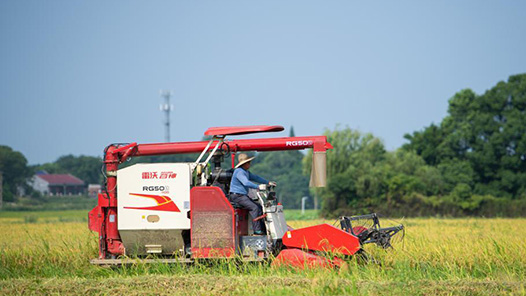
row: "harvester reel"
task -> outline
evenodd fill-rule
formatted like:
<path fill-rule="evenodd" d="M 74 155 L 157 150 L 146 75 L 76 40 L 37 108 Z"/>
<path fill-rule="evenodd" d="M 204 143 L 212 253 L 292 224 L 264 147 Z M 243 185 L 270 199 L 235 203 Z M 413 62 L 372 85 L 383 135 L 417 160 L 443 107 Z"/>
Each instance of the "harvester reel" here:
<path fill-rule="evenodd" d="M 402 224 L 395 226 L 383 228 L 381 229 L 377 213 L 359 216 L 353 216 L 349 217 L 345 216 L 340 217 L 341 229 L 358 237 L 362 245 L 371 243 L 375 243 L 376 245 L 385 249 L 392 248 L 391 242 L 391 238 L 401 231 L 404 231 L 404 227 Z M 362 224 L 354 227 L 353 223 L 356 224 Z"/>
<path fill-rule="evenodd" d="M 385 249 L 392 247 L 391 243 L 390 242 L 391 237 L 386 233 L 379 232 L 375 232 L 371 237 L 372 239 L 376 240 L 376 244 L 381 247 Z"/>

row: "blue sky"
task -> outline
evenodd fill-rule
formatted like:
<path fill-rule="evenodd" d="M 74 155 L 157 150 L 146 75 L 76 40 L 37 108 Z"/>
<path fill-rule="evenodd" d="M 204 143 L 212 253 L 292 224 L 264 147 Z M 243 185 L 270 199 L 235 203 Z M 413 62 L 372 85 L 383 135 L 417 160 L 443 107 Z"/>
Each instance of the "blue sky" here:
<path fill-rule="evenodd" d="M 23 1 L 5 0 L 0 2 L 0 145 L 7 145 L 23 153 L 31 164 L 53 161 L 65 154 L 100 156 L 105 145 L 114 142 L 162 142 L 164 138 L 159 89 L 174 90 L 171 141 L 199 140 L 208 126 L 221 126 L 263 124 L 281 124 L 288 129 L 292 124 L 297 135 L 319 135 L 327 128 L 347 125 L 381 138 L 389 150 L 395 149 L 404 143 L 403 135 L 440 121 L 447 114 L 447 100 L 460 90 L 468 87 L 480 94 L 511 75 L 526 72 L 526 1 L 378 1 L 370 4 L 364 1 Z M 276 136 L 288 136 L 287 130 Z"/>

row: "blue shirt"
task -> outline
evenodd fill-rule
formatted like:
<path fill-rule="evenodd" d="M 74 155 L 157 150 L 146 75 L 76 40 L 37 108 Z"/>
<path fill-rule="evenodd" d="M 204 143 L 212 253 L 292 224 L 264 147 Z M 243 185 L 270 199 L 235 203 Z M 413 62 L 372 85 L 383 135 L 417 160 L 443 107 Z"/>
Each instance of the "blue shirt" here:
<path fill-rule="evenodd" d="M 261 177 L 251 173 L 248 171 L 240 167 L 240 168 L 235 169 L 232 178 L 230 186 L 230 192 L 244 195 L 248 195 L 248 189 L 251 188 L 257 189 L 259 186 L 249 181 L 254 181 L 263 184 L 267 184 L 268 182 L 267 180 Z"/>

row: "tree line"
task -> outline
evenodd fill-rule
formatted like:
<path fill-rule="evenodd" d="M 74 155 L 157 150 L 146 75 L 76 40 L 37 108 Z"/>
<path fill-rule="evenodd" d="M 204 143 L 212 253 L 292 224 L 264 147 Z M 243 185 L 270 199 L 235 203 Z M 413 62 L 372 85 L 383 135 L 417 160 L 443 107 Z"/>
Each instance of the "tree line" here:
<path fill-rule="evenodd" d="M 434 215 L 459 216 L 468 215 L 491 216 L 523 216 L 526 210 L 526 74 L 510 76 L 507 82 L 500 82 L 480 96 L 469 89 L 461 90 L 449 100 L 448 114 L 440 123 L 427 126 L 421 130 L 405 135 L 406 144 L 394 151 L 387 151 L 382 141 L 370 133 L 364 133 L 345 127 L 338 127 L 324 132 L 334 149 L 327 152 L 327 187 L 319 189 L 309 189 L 308 184 L 312 153 L 305 154 L 299 151 L 259 152 L 250 170 L 264 177 L 278 182 L 278 195 L 286 208 L 300 208 L 302 197 L 308 196 L 308 207 L 312 207 L 314 196 L 320 197 L 322 216 L 352 215 L 375 212 L 393 216 L 425 216 Z M 100 157 L 65 155 L 52 163 L 30 166 L 22 154 L 6 146 L 0 146 L 0 171 L 4 172 L 4 200 L 12 200 L 18 186 L 25 186 L 28 178 L 37 170 L 45 170 L 50 173 L 70 173 L 89 183 L 102 183 L 101 162 Z M 140 162 L 193 162 L 198 155 L 166 155 L 134 158 L 128 165 Z M 295 136 L 292 127 L 289 136 Z"/>
<path fill-rule="evenodd" d="M 423 216 L 436 215 L 459 216 L 468 215 L 491 216 L 525 216 L 526 210 L 526 74 L 510 76 L 507 82 L 501 82 L 480 96 L 468 89 L 458 92 L 449 101 L 448 115 L 438 124 L 432 124 L 422 130 L 404 136 L 408 142 L 395 151 L 386 151 L 382 141 L 370 134 L 363 134 L 349 128 L 338 128 L 324 133 L 335 148 L 327 153 L 328 187 L 315 190 L 322 198 L 322 215 L 327 216 L 358 214 L 375 211 L 392 216 Z M 311 153 L 304 160 L 304 166 L 309 170 Z"/>
<path fill-rule="evenodd" d="M 15 151 L 10 146 L 0 145 L 0 171 L 3 177 L 2 190 L 3 201 L 12 202 L 16 200 L 16 196 L 21 190 L 29 195 L 38 196 L 38 193 L 33 191 L 28 182 L 34 175 L 37 171 L 45 171 L 51 174 L 71 174 L 83 180 L 86 184 L 100 184 L 102 180 L 101 167 L 102 163 L 100 157 L 67 155 L 59 157 L 55 162 L 33 165 L 28 165 L 27 160 L 21 152 Z"/>

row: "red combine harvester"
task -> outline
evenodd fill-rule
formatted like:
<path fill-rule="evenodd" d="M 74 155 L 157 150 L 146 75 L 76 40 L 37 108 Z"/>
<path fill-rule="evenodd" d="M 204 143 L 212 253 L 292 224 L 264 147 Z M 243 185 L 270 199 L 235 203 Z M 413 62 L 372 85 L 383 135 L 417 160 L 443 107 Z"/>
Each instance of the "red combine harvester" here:
<path fill-rule="evenodd" d="M 362 252 L 363 244 L 374 243 L 384 248 L 390 247 L 391 237 L 403 229 L 402 225 L 381 229 L 377 214 L 349 217 L 340 217 L 340 228 L 325 224 L 298 229 L 288 228 L 283 213 L 283 206 L 277 202 L 273 186 L 262 188 L 255 194 L 265 213 L 258 219 L 264 219 L 266 235 L 253 235 L 247 210 L 231 204 L 228 198 L 229 187 L 233 169 L 220 168 L 225 156 L 230 156 L 234 167 L 235 154 L 240 151 L 269 151 L 313 149 L 313 160 L 310 185 L 316 187 L 325 187 L 326 173 L 326 151 L 333 148 L 325 136 L 268 138 L 254 139 L 226 140 L 227 136 L 283 131 L 281 126 L 210 127 L 204 134 L 213 138 L 209 141 L 149 144 L 111 144 L 105 150 L 104 160 L 105 188 L 98 196 L 98 204 L 89 214 L 89 229 L 99 233 L 99 258 L 91 260 L 92 264 L 107 265 L 118 265 L 129 261 L 130 257 L 142 258 L 143 262 L 189 262 L 203 258 L 241 258 L 248 261 L 257 261 L 273 258 L 272 265 L 313 266 L 339 266 L 345 259 Z M 191 163 L 141 163 L 119 169 L 119 165 L 132 157 L 154 155 L 193 153 L 201 153 L 196 161 Z M 358 225 L 358 221 L 368 221 Z"/>

